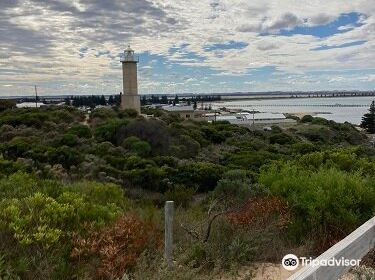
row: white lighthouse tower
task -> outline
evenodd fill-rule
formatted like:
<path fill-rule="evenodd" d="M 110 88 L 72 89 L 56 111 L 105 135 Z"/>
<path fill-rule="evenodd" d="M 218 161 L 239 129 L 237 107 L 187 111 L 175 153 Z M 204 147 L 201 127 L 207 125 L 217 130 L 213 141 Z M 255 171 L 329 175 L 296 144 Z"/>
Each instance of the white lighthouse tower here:
<path fill-rule="evenodd" d="M 140 60 L 134 54 L 134 50 L 132 50 L 129 45 L 124 52 L 120 60 L 122 64 L 123 78 L 123 93 L 121 97 L 121 109 L 133 109 L 140 113 L 140 97 L 138 94 L 137 71 L 137 64 Z"/>

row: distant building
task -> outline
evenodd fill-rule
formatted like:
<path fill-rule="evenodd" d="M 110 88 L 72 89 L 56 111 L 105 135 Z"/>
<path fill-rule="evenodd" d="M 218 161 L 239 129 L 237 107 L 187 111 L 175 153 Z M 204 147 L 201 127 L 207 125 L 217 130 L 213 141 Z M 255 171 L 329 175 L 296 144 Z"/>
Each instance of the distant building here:
<path fill-rule="evenodd" d="M 248 126 L 255 125 L 277 124 L 286 123 L 295 123 L 295 120 L 287 119 L 284 114 L 278 113 L 254 113 L 254 114 L 246 112 L 239 112 L 241 113 L 210 116 L 208 118 L 209 121 L 227 121 L 233 124 Z"/>
<path fill-rule="evenodd" d="M 137 70 L 138 58 L 134 55 L 134 51 L 128 46 L 120 60 L 122 64 L 123 76 L 123 93 L 121 96 L 121 109 L 133 109 L 140 113 L 140 97 L 138 94 Z"/>
<path fill-rule="evenodd" d="M 168 112 L 178 114 L 181 118 L 188 119 L 196 119 L 201 118 L 204 111 L 196 110 L 194 110 L 193 105 L 167 105 L 160 107 L 164 110 Z"/>
<path fill-rule="evenodd" d="M 39 101 L 36 105 L 36 102 L 24 102 L 20 103 L 17 103 L 16 106 L 18 108 L 34 108 L 44 106 L 47 104 L 39 103 Z"/>

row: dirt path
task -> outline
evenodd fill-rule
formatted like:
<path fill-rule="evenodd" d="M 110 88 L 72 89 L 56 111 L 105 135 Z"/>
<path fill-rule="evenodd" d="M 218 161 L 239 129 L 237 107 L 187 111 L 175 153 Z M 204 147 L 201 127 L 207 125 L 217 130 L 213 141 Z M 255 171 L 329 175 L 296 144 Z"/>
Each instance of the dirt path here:
<path fill-rule="evenodd" d="M 292 275 L 300 269 L 301 267 L 293 271 L 289 271 L 285 270 L 282 266 L 278 264 L 268 263 L 260 263 L 250 267 L 245 267 L 240 270 L 239 275 L 235 277 L 231 276 L 224 276 L 219 279 L 222 280 L 278 280 L 286 280 Z M 350 273 L 346 273 L 345 275 L 340 278 L 340 280 L 353 280 L 355 279 L 354 275 Z"/>
<path fill-rule="evenodd" d="M 265 263 L 267 264 L 262 264 L 257 268 L 255 276 L 252 280 L 284 280 L 291 276 L 292 275 L 297 271 L 301 268 L 299 268 L 294 271 L 288 271 L 285 269 L 280 265 L 273 264 L 269 264 Z"/>
<path fill-rule="evenodd" d="M 285 280 L 298 270 L 299 268 L 296 270 L 291 272 L 284 269 L 281 265 L 277 264 L 269 263 L 260 263 L 247 267 L 241 268 L 237 276 L 233 277 L 234 276 L 224 276 L 219 279 L 222 280 L 251 280 Z"/>
<path fill-rule="evenodd" d="M 85 118 L 82 123 L 84 125 L 88 126 L 89 116 L 89 114 L 85 114 Z"/>

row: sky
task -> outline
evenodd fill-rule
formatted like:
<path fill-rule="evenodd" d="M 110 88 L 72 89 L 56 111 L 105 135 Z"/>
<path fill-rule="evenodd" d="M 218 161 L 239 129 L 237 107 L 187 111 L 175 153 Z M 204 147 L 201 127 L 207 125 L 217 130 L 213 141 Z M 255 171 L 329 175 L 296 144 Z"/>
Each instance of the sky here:
<path fill-rule="evenodd" d="M 199 0 L 13 0 L 0 0 L 0 96 L 17 95 L 34 95 L 33 85 L 38 85 L 39 95 L 106 94 L 118 94 L 122 89 L 122 77 L 120 55 L 129 43 L 139 56 L 140 61 L 138 65 L 139 90 L 141 94 L 282 91 L 339 90 L 375 90 L 375 0 Z"/>

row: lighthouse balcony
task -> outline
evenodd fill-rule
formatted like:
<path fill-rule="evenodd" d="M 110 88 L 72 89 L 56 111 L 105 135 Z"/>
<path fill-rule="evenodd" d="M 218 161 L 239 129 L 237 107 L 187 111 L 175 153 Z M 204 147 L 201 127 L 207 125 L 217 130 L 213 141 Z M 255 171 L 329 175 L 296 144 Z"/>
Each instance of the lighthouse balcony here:
<path fill-rule="evenodd" d="M 138 63 L 139 61 L 139 57 L 135 55 L 131 55 L 129 56 L 121 56 L 120 58 L 120 62 L 134 62 Z"/>

